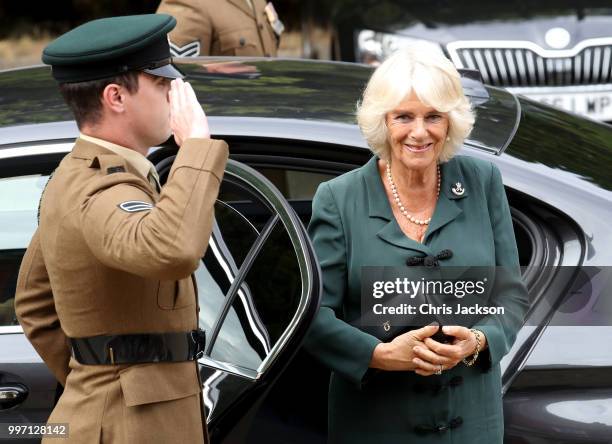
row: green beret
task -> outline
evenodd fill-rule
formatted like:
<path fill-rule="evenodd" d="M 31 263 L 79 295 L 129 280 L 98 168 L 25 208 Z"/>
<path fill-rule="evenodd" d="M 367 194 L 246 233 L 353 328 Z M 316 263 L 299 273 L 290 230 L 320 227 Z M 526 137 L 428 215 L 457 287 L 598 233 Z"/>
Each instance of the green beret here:
<path fill-rule="evenodd" d="M 167 34 L 176 26 L 176 18 L 165 14 L 140 15 L 113 17 L 90 21 L 64 34 L 49 44 L 43 51 L 42 61 L 52 66 L 53 77 L 60 83 L 70 83 L 101 79 L 115 76 L 130 71 L 144 71 L 154 75 L 171 78 L 184 77 L 172 64 Z"/>

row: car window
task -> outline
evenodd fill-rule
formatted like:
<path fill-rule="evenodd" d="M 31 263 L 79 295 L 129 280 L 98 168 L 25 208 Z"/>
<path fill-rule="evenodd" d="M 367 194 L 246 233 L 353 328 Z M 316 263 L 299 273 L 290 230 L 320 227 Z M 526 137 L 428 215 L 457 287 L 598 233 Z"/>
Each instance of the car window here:
<path fill-rule="evenodd" d="M 291 200 L 297 199 L 302 200 L 306 199 L 311 201 L 320 183 L 333 179 L 337 175 L 312 171 L 297 170 L 293 169 L 269 168 L 262 167 L 256 169 L 273 183 L 281 192 L 286 199 Z"/>
<path fill-rule="evenodd" d="M 37 226 L 37 213 L 40 197 L 48 178 L 46 175 L 27 175 L 23 176 L 0 178 L 0 327 L 13 326 L 18 325 L 14 309 L 14 297 L 19 267 L 24 253 Z"/>
<path fill-rule="evenodd" d="M 16 318 L 14 307 L 14 298 L 18 273 L 19 267 L 25 250 L 8 250 L 0 251 L 0 327 L 7 326 L 14 326 L 19 325 Z"/>
<path fill-rule="evenodd" d="M 270 210 L 247 189 L 226 178 L 222 183 L 217 201 L 215 205 L 215 220 L 208 248 L 195 274 L 198 290 L 200 328 L 210 332 L 226 301 L 226 295 L 230 289 L 245 259 L 259 235 L 258 226 L 272 215 Z"/>
<path fill-rule="evenodd" d="M 252 370 L 257 370 L 264 359 L 270 352 L 289 325 L 295 314 L 299 304 L 302 292 L 299 266 L 294 249 L 283 225 L 278 223 L 271 231 L 267 240 L 252 265 L 237 293 L 212 349 L 211 358 Z"/>
<path fill-rule="evenodd" d="M 26 248 L 37 226 L 37 214 L 40 197 L 48 179 L 47 175 L 29 175 L 25 176 L 0 178 L 0 250 Z"/>
<path fill-rule="evenodd" d="M 248 375 L 256 375 L 264 362 L 282 338 L 294 318 L 303 295 L 302 279 L 303 267 L 284 223 L 269 201 L 262 194 L 260 189 L 272 185 L 259 182 L 256 176 L 254 182 L 247 182 L 237 175 L 225 173 L 215 206 L 215 221 L 208 248 L 196 273 L 200 309 L 199 316 L 199 326 L 207 332 L 207 364 L 217 363 L 223 368 L 230 366 L 235 369 L 246 370 Z M 330 175 L 276 169 L 275 182 L 294 197 L 305 199 L 309 202 L 320 181 L 334 177 Z M 157 164 L 162 183 L 166 181 L 172 158 L 167 158 Z"/>

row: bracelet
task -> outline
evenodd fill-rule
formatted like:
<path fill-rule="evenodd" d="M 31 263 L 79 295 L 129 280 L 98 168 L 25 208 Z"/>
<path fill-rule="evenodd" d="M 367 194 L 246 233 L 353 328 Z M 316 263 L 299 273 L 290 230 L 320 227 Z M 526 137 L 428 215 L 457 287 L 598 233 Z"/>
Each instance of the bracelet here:
<path fill-rule="evenodd" d="M 480 336 L 481 334 L 478 330 L 474 329 L 470 329 L 470 330 L 474 335 L 476 339 L 476 347 L 475 352 L 471 355 L 470 359 L 464 358 L 462 362 L 467 366 L 473 366 L 476 361 L 479 355 L 481 344 Z"/>

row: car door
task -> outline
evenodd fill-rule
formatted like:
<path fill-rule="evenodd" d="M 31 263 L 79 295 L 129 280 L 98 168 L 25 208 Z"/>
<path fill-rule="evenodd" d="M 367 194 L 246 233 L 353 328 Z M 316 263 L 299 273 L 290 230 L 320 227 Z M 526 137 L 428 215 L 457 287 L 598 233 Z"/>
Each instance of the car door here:
<path fill-rule="evenodd" d="M 217 216 L 208 249 L 195 275 L 198 291 L 200 325 L 207 333 L 207 347 L 200 361 L 200 371 L 209 425 L 213 442 L 238 442 L 240 434 L 248 431 L 250 414 L 266 391 L 290 361 L 318 307 L 320 292 L 319 270 L 303 225 L 277 189 L 259 173 L 240 163 L 229 161 L 215 209 Z M 61 388 L 24 336 L 14 314 L 14 294 L 19 264 L 37 224 L 38 202 L 49 175 L 70 148 L 71 142 L 0 148 L 0 423 L 26 424 L 46 421 L 61 392 Z M 165 182 L 174 157 L 171 149 L 168 154 L 155 157 L 161 180 Z"/>
<path fill-rule="evenodd" d="M 208 249 L 199 268 L 195 274 L 200 305 L 200 325 L 207 333 L 207 346 L 200 363 L 200 374 L 204 388 L 204 401 L 208 417 L 209 431 L 213 442 L 243 442 L 250 429 L 252 419 L 265 394 L 294 356 L 318 307 L 321 287 L 317 262 L 304 228 L 295 212 L 275 186 L 262 175 L 244 164 L 229 160 L 215 207 L 215 222 Z M 157 166 L 162 184 L 167 178 L 174 156 L 156 153 Z"/>

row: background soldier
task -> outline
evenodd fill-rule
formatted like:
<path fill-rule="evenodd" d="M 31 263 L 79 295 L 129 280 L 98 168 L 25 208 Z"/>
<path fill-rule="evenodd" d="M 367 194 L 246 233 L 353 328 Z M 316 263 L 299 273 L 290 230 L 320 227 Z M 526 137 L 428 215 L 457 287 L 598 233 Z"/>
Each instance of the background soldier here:
<path fill-rule="evenodd" d="M 203 55 L 240 56 L 276 56 L 280 37 L 284 27 L 278 16 L 272 3 L 267 3 L 263 0 L 162 0 L 158 9 L 158 13 L 166 13 L 176 17 L 178 22 L 176 29 L 170 33 L 170 43 L 172 55 L 183 57 Z"/>
<path fill-rule="evenodd" d="M 208 123 L 190 85 L 181 80 L 182 75 L 171 63 L 167 34 L 175 26 L 176 20 L 167 14 L 108 18 L 89 22 L 60 37 L 44 50 L 43 61 L 53 66 L 53 74 L 68 105 L 74 112 L 81 134 L 48 183 L 41 201 L 39 226 L 24 257 L 17 286 L 16 311 L 27 337 L 65 389 L 48 422 L 69 424 L 69 442 L 156 443 L 201 443 L 207 441 L 196 357 L 200 347 L 194 273 L 207 246 L 213 220 L 213 209 L 228 154 L 226 143 L 209 139 Z M 162 143 L 173 133 L 180 148 L 164 188 L 159 193 L 155 169 L 144 156 L 150 146 Z"/>

